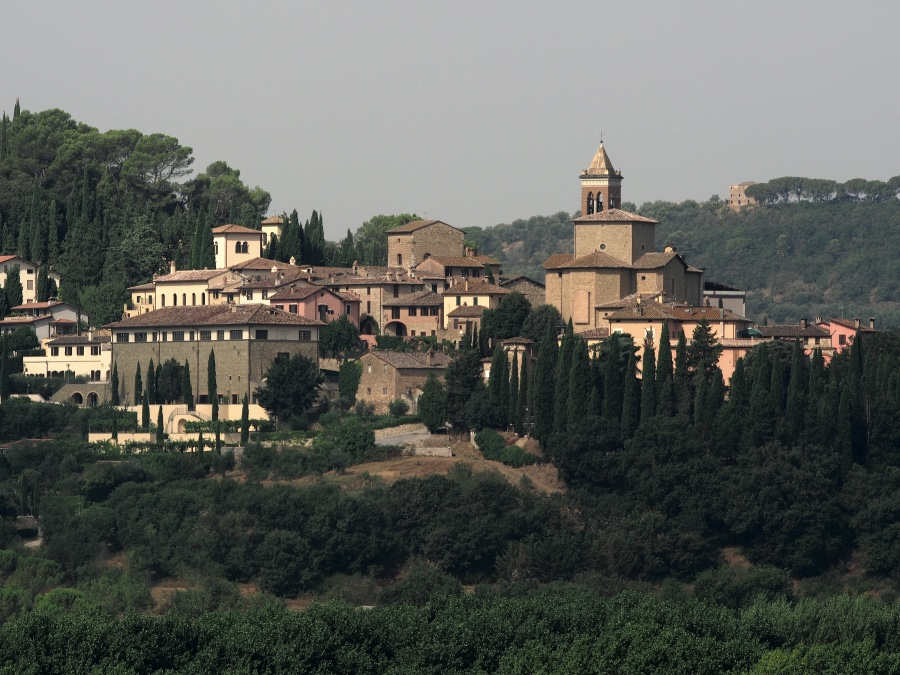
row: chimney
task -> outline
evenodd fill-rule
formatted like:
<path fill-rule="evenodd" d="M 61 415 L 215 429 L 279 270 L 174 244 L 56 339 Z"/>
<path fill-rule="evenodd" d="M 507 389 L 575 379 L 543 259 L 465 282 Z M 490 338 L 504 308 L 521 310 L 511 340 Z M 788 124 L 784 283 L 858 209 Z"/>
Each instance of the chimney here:
<path fill-rule="evenodd" d="M 295 266 L 296 264 L 296 258 L 293 256 L 292 255 L 289 261 L 290 265 Z"/>
<path fill-rule="evenodd" d="M 467 277 L 465 280 L 465 290 L 468 291 L 469 287 L 469 281 Z"/>
<path fill-rule="evenodd" d="M 855 328 L 858 330 L 860 328 L 861 324 L 861 320 L 858 316 L 856 319 L 855 317 Z"/>
<path fill-rule="evenodd" d="M 176 271 L 176 262 L 177 261 L 173 260 L 170 263 L 170 274 L 174 274 Z"/>
<path fill-rule="evenodd" d="M 816 316 L 815 318 L 815 322 L 817 325 L 822 323 L 823 321 L 821 316 Z"/>
<path fill-rule="evenodd" d="M 352 270 L 354 275 L 358 275 L 359 270 L 358 261 L 359 260 L 354 260 L 352 264 Z"/>
<path fill-rule="evenodd" d="M 432 366 L 433 365 L 434 357 L 434 352 L 433 348 L 430 348 L 426 353 L 426 362 L 428 366 Z"/>
<path fill-rule="evenodd" d="M 807 320 L 808 319 L 804 318 L 800 320 L 800 328 L 802 329 L 806 329 L 807 327 Z"/>
<path fill-rule="evenodd" d="M 875 330 L 875 319 L 874 317 L 870 317 L 869 320 L 869 327 L 871 330 Z"/>
<path fill-rule="evenodd" d="M 474 256 L 474 252 L 472 247 L 465 247 L 465 257 L 469 258 L 473 258 Z"/>

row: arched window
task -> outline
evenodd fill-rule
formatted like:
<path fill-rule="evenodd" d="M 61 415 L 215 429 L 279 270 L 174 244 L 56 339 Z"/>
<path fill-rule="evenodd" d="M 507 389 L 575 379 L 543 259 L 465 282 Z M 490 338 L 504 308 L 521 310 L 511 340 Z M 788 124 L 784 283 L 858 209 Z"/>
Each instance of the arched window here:
<path fill-rule="evenodd" d="M 219 247 L 218 242 L 214 242 L 214 253 L 217 257 L 219 253 Z"/>
<path fill-rule="evenodd" d="M 601 192 L 596 195 L 596 202 L 595 209 L 598 214 L 603 210 L 603 197 Z"/>
<path fill-rule="evenodd" d="M 586 215 L 594 214 L 594 198 L 592 193 L 588 193 L 587 198 L 587 205 L 586 209 L 587 211 Z"/>
<path fill-rule="evenodd" d="M 177 293 L 173 293 L 173 306 L 177 306 Z"/>
<path fill-rule="evenodd" d="M 184 292 L 182 295 L 182 305 L 185 306 L 187 305 L 186 300 L 186 295 Z"/>
<path fill-rule="evenodd" d="M 206 297 L 205 298 L 205 293 L 201 293 L 201 305 L 205 305 L 205 301 Z"/>
<path fill-rule="evenodd" d="M 235 242 L 235 253 L 241 253 L 241 242 Z"/>
<path fill-rule="evenodd" d="M 246 254 L 247 252 L 248 254 L 248 242 L 244 241 L 242 247 L 242 253 Z"/>
<path fill-rule="evenodd" d="M 196 305 L 196 294 L 194 293 L 192 293 L 192 305 Z"/>
<path fill-rule="evenodd" d="M 162 307 L 165 307 L 166 303 L 165 300 L 165 296 L 164 294 L 160 294 L 161 304 Z"/>

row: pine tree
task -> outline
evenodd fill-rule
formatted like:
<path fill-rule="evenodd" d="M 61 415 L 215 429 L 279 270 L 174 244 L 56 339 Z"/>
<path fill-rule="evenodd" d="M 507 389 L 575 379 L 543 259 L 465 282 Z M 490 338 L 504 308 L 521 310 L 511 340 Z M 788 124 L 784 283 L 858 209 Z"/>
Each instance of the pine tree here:
<path fill-rule="evenodd" d="M 140 363 L 138 362 L 136 366 L 134 381 L 134 405 L 136 406 L 141 404 L 142 399 L 143 387 Z"/>
<path fill-rule="evenodd" d="M 558 347 L 556 330 L 552 323 L 548 322 L 547 333 L 541 341 L 538 351 L 538 356 L 533 377 L 531 391 L 532 400 L 531 411 L 534 435 L 538 440 L 545 442 L 553 431 L 554 417 L 555 368 L 558 358 Z"/>
<path fill-rule="evenodd" d="M 241 446 L 246 448 L 249 441 L 249 432 L 250 428 L 249 419 L 249 401 L 248 396 L 245 392 L 242 402 L 241 423 L 240 442 Z"/>
<path fill-rule="evenodd" d="M 163 411 L 161 405 L 158 410 L 157 422 L 156 437 L 156 442 L 160 444 L 164 442 L 164 428 Z"/>
<path fill-rule="evenodd" d="M 183 370 L 182 371 L 181 388 L 181 394 L 182 402 L 187 405 L 189 410 L 193 410 L 194 404 L 189 362 L 186 358 Z"/>
<path fill-rule="evenodd" d="M 653 346 L 649 343 L 645 345 L 642 360 L 643 369 L 641 383 L 641 393 L 640 422 L 645 423 L 657 414 L 655 353 Z"/>
<path fill-rule="evenodd" d="M 574 341 L 574 346 L 569 370 L 566 378 L 568 386 L 566 411 L 567 409 L 566 426 L 569 431 L 576 429 L 580 422 L 586 418 L 586 408 L 589 404 L 593 388 L 590 360 L 588 354 L 587 342 L 578 336 Z"/>
<path fill-rule="evenodd" d="M 216 364 L 214 350 L 211 348 L 208 363 L 208 380 L 207 385 L 208 399 L 212 406 L 212 410 L 211 419 L 216 422 L 219 418 L 219 406 L 217 390 L 217 383 Z"/>
<path fill-rule="evenodd" d="M 658 413 L 663 416 L 671 416 L 675 414 L 676 408 L 676 403 L 674 383 L 674 374 L 668 323 L 664 322 L 661 330 L 659 352 L 656 370 L 657 406 Z"/>
<path fill-rule="evenodd" d="M 114 364 L 111 379 L 111 405 L 116 406 L 120 405 L 119 386 L 119 378 L 117 364 Z"/>
<path fill-rule="evenodd" d="M 570 319 L 565 330 L 557 358 L 555 387 L 554 388 L 554 403 L 553 430 L 558 433 L 565 431 L 568 423 L 568 398 L 569 386 L 568 379 L 570 372 L 575 343 L 573 326 Z"/>
<path fill-rule="evenodd" d="M 624 384 L 620 430 L 623 439 L 628 439 L 632 437 L 640 422 L 641 395 L 639 382 L 636 376 L 636 358 L 634 349 L 629 348 L 629 355 Z"/>

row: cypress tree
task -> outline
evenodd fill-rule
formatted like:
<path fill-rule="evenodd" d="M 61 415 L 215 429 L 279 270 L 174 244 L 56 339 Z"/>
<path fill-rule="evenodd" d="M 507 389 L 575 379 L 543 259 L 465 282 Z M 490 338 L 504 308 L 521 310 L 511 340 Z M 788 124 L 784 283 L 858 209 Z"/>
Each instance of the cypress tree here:
<path fill-rule="evenodd" d="M 157 423 L 156 438 L 156 442 L 160 444 L 164 441 L 164 424 L 162 406 L 160 406 L 158 410 Z"/>
<path fill-rule="evenodd" d="M 676 347 L 674 382 L 678 413 L 686 415 L 690 414 L 693 401 L 693 395 L 691 389 L 691 378 L 687 355 L 686 340 L 683 330 L 679 335 Z"/>
<path fill-rule="evenodd" d="M 558 359 L 558 348 L 556 331 L 552 323 L 548 321 L 547 332 L 540 344 L 531 387 L 532 403 L 531 412 L 534 434 L 537 439 L 544 442 L 553 431 L 554 417 L 555 365 Z"/>
<path fill-rule="evenodd" d="M 182 370 L 181 391 L 182 399 L 183 403 L 187 405 L 189 410 L 193 410 L 194 404 L 190 368 L 188 360 L 186 360 L 184 367 Z"/>
<path fill-rule="evenodd" d="M 721 369 L 717 367 L 713 371 L 710 384 L 705 394 L 705 416 L 709 425 L 714 423 L 718 413 L 724 402 L 725 387 L 723 375 Z"/>
<path fill-rule="evenodd" d="M 785 394 L 784 389 L 782 363 L 777 354 L 773 354 L 770 367 L 771 378 L 770 387 L 770 393 L 775 414 L 780 417 L 784 415 L 785 407 Z"/>
<path fill-rule="evenodd" d="M 119 379 L 117 366 L 117 362 L 113 368 L 111 379 L 111 405 L 116 406 L 120 405 L 119 388 Z"/>
<path fill-rule="evenodd" d="M 786 402 L 786 417 L 792 442 L 798 440 L 804 428 L 806 398 L 804 385 L 808 380 L 804 367 L 803 355 L 800 340 L 794 342 L 791 363 L 791 369 Z"/>
<path fill-rule="evenodd" d="M 118 427 L 117 416 L 114 410 L 112 418 L 112 428 L 111 435 L 113 440 L 118 440 Z"/>
<path fill-rule="evenodd" d="M 471 347 L 477 351 L 478 351 L 479 357 L 482 358 L 486 356 L 481 350 L 481 345 L 479 341 L 479 331 L 477 323 L 473 323 L 472 329 L 471 340 Z"/>
<path fill-rule="evenodd" d="M 750 397 L 750 423 L 751 441 L 756 446 L 760 446 L 773 437 L 775 425 L 775 408 L 771 394 L 772 371 L 766 344 L 762 343 L 753 351 L 754 363 L 754 371 Z"/>
<path fill-rule="evenodd" d="M 247 447 L 249 440 L 249 431 L 250 427 L 249 420 L 249 401 L 248 396 L 245 392 L 242 402 L 241 422 L 240 443 L 242 447 Z"/>
<path fill-rule="evenodd" d="M 670 336 L 667 322 L 664 322 L 661 330 L 660 343 L 656 372 L 657 396 L 657 409 L 659 414 L 665 416 L 673 416 L 676 410 L 676 401 L 674 383 L 674 373 L 671 350 Z"/>
<path fill-rule="evenodd" d="M 141 424 L 142 428 L 145 432 L 149 432 L 150 426 L 150 416 L 149 397 L 145 394 L 142 398 L 142 409 Z"/>
<path fill-rule="evenodd" d="M 568 373 L 567 410 L 567 428 L 571 431 L 586 417 L 585 410 L 589 403 L 593 388 L 590 360 L 586 340 L 576 336 L 572 354 L 570 368 Z"/>
<path fill-rule="evenodd" d="M 506 353 L 499 345 L 495 348 L 491 363 L 490 375 L 488 385 L 488 391 L 490 403 L 495 409 L 499 410 L 508 404 L 501 400 L 502 394 L 502 381 L 505 374 Z M 502 425 L 506 422 L 501 419 L 497 422 Z M 502 413 L 498 412 L 498 414 L 502 419 Z"/>
<path fill-rule="evenodd" d="M 841 389 L 837 413 L 837 418 L 835 427 L 834 446 L 839 458 L 845 467 L 851 463 L 853 456 L 852 402 L 852 396 L 849 383 L 845 382 Z"/>
<path fill-rule="evenodd" d="M 731 407 L 744 413 L 749 406 L 750 395 L 745 370 L 745 362 L 743 358 L 739 358 L 735 364 L 735 366 L 730 383 L 730 390 L 729 403 Z"/>
<path fill-rule="evenodd" d="M 9 360 L 8 335 L 3 335 L 2 340 L 3 344 L 2 351 L 2 362 L 0 362 L 0 402 L 5 402 L 10 395 Z"/>
<path fill-rule="evenodd" d="M 514 350 L 512 362 L 510 368 L 508 408 L 508 416 L 509 422 L 517 431 L 521 426 L 521 421 L 518 416 L 519 410 L 518 404 L 519 390 L 519 374 L 518 351 Z"/>
<path fill-rule="evenodd" d="M 554 418 L 553 429 L 556 433 L 565 431 L 568 420 L 568 398 L 569 386 L 568 379 L 570 372 L 575 343 L 573 326 L 570 319 L 565 331 L 557 358 L 556 379 L 554 390 Z"/>
<path fill-rule="evenodd" d="M 620 365 L 621 353 L 620 333 L 614 333 L 606 340 L 607 354 L 606 361 L 603 365 L 604 375 L 603 379 L 604 387 L 602 409 L 602 418 L 618 424 L 621 420 L 622 408 L 625 384 Z"/>
<path fill-rule="evenodd" d="M 140 363 L 138 362 L 136 366 L 134 381 L 134 405 L 136 406 L 141 404 L 142 399 L 143 387 Z"/>
<path fill-rule="evenodd" d="M 18 265 L 13 265 L 8 272 L 3 289 L 5 293 L 7 302 L 10 309 L 23 304 L 23 290 L 20 278 L 20 269 Z"/>
<path fill-rule="evenodd" d="M 9 124 L 9 119 L 4 110 L 2 117 L 0 120 L 0 160 L 6 157 L 8 148 L 8 138 L 9 134 L 8 130 Z"/>
<path fill-rule="evenodd" d="M 14 108 L 13 118 L 11 119 L 15 120 L 19 117 L 20 113 L 20 104 L 19 99 L 17 96 L 16 101 Z"/>
<path fill-rule="evenodd" d="M 38 271 L 36 290 L 36 300 L 39 302 L 46 302 L 49 297 L 48 275 L 46 265 L 41 265 Z"/>
<path fill-rule="evenodd" d="M 640 384 L 636 376 L 636 359 L 634 349 L 629 349 L 629 356 L 624 383 L 624 390 L 622 400 L 621 429 L 622 439 L 628 439 L 632 437 L 640 422 L 641 395 L 640 390 Z"/>
<path fill-rule="evenodd" d="M 642 360 L 643 370 L 641 382 L 641 393 L 640 422 L 644 423 L 656 415 L 657 402 L 656 395 L 656 380 L 655 353 L 652 345 L 646 343 Z"/>
<path fill-rule="evenodd" d="M 528 366 L 528 357 L 524 351 L 521 367 L 521 371 L 519 380 L 520 384 L 520 389 L 518 399 L 518 406 L 517 417 L 521 427 L 516 431 L 521 435 L 528 428 L 530 408 L 531 385 L 531 375 Z"/>
<path fill-rule="evenodd" d="M 155 372 L 153 359 L 151 358 L 148 367 L 145 388 L 145 399 L 151 404 L 157 404 L 155 382 L 156 384 L 156 372 Z"/>
<path fill-rule="evenodd" d="M 216 366 L 214 351 L 215 350 L 211 349 L 208 361 L 208 379 L 207 386 L 208 398 L 212 406 L 212 412 L 211 419 L 216 422 L 219 418 L 219 407 L 217 391 Z"/>
<path fill-rule="evenodd" d="M 503 354 L 502 367 L 502 377 L 499 384 L 499 391 L 498 402 L 501 426 L 505 426 L 509 423 L 510 417 L 509 399 L 510 397 L 510 367 L 509 358 L 506 350 L 500 347 Z"/>
<path fill-rule="evenodd" d="M 198 441 L 197 445 L 198 451 L 198 463 L 202 464 L 203 460 L 204 442 L 202 428 L 198 434 Z"/>

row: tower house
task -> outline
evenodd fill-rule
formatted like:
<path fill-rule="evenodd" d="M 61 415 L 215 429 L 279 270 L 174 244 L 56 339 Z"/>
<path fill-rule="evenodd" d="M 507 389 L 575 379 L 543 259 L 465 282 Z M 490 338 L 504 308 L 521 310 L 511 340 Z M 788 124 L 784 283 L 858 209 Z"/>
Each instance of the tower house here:
<path fill-rule="evenodd" d="M 601 141 L 600 145 L 589 168 L 582 171 L 580 178 L 582 190 L 581 203 L 581 214 L 585 216 L 611 209 L 617 209 L 621 207 L 621 187 L 622 177 L 621 172 L 614 169 Z"/>

